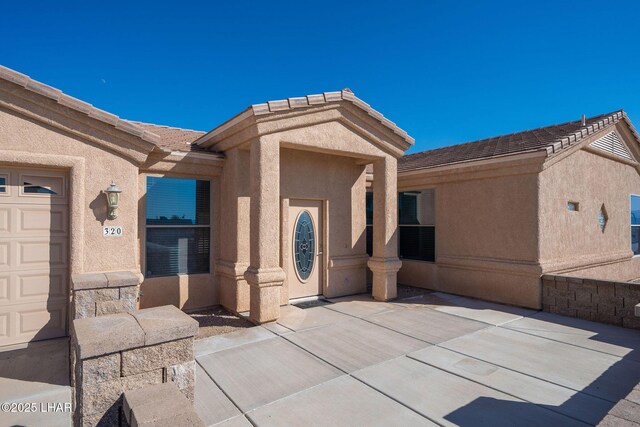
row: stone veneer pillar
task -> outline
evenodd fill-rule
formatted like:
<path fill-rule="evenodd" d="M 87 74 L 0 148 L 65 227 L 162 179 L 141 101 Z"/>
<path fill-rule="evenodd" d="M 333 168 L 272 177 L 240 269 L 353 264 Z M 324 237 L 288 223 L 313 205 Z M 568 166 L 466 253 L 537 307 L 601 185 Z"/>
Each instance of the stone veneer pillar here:
<path fill-rule="evenodd" d="M 401 262 L 397 255 L 397 217 L 398 213 L 397 206 L 397 159 L 389 156 L 373 162 L 373 193 L 374 201 L 373 224 L 373 254 L 368 263 L 373 275 L 373 288 L 372 295 L 376 300 L 385 301 L 397 297 L 397 273 L 401 266 Z"/>
<path fill-rule="evenodd" d="M 76 359 L 74 386 L 75 390 L 75 405 L 74 422 L 75 426 L 125 425 L 122 411 L 123 393 L 155 384 L 173 382 L 189 401 L 193 402 L 195 390 L 195 361 L 193 349 L 194 337 L 198 331 L 198 323 L 175 306 L 164 306 L 125 313 L 121 313 L 73 320 L 72 336 L 74 344 L 72 348 Z"/>
<path fill-rule="evenodd" d="M 280 292 L 285 279 L 285 274 L 280 265 L 279 253 L 280 235 L 280 149 L 278 140 L 261 138 L 252 142 L 250 157 L 251 189 L 250 218 L 250 265 L 244 275 L 250 287 L 250 319 L 256 323 L 263 323 L 278 319 L 280 312 Z"/>
<path fill-rule="evenodd" d="M 76 274 L 72 276 L 72 288 L 73 296 L 72 307 L 73 311 L 71 318 L 76 319 L 117 313 L 134 311 L 137 307 L 140 280 L 138 276 L 128 271 L 117 271 L 118 272 Z"/>

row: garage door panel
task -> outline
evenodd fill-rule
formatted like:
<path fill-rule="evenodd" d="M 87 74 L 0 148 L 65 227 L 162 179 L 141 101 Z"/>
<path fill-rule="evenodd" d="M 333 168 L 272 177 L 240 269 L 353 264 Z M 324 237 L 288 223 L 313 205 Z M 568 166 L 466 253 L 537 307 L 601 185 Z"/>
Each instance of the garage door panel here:
<path fill-rule="evenodd" d="M 10 247 L 10 242 L 4 242 L 0 241 L 0 271 L 8 269 L 10 267 L 11 263 L 10 252 L 11 254 Z"/>
<path fill-rule="evenodd" d="M 63 173 L 51 170 L 12 168 L 1 168 L 0 178 L 4 178 L 4 185 L 0 180 L 0 346 L 63 336 L 67 335 L 68 287 L 69 278 L 68 267 L 69 248 L 68 235 L 68 205 L 67 180 Z"/>
<path fill-rule="evenodd" d="M 10 222 L 11 214 L 11 210 L 9 206 L 0 205 L 0 234 L 10 232 L 11 226 Z M 0 202 L 2 201 L 0 198 Z"/>
<path fill-rule="evenodd" d="M 60 298 L 65 296 L 67 287 L 66 274 L 65 270 L 56 272 L 47 272 L 22 274 L 17 280 L 16 302 L 26 299 L 45 301 L 50 298 Z"/>
<path fill-rule="evenodd" d="M 0 337 L 1 343 L 8 339 L 11 335 L 11 313 L 4 312 L 0 312 Z"/>
<path fill-rule="evenodd" d="M 66 239 L 60 238 L 56 239 L 36 238 L 24 239 L 17 243 L 18 257 L 16 264 L 16 269 L 31 268 L 36 268 L 41 269 L 51 267 L 65 266 L 67 263 L 67 244 Z"/>
<path fill-rule="evenodd" d="M 66 235 L 67 231 L 66 223 L 67 225 L 66 208 L 59 206 L 46 207 L 33 205 L 32 207 L 17 208 L 16 211 L 19 219 L 16 232 L 24 236 L 35 235 Z"/>
<path fill-rule="evenodd" d="M 6 275 L 0 275 L 0 304 L 3 304 L 8 302 L 9 301 L 10 293 L 10 276 Z"/>
<path fill-rule="evenodd" d="M 61 336 L 65 334 L 66 324 L 66 310 L 63 302 L 58 302 L 56 306 L 50 307 L 43 309 L 41 304 L 26 305 L 21 310 L 17 312 L 17 338 L 21 338 L 21 341 L 28 341 L 34 339 L 44 339 Z"/>

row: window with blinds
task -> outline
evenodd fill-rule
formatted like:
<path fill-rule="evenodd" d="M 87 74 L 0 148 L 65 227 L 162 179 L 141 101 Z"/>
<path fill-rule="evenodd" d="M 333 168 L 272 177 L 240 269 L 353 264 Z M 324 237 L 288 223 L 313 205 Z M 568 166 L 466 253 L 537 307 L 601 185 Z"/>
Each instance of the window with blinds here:
<path fill-rule="evenodd" d="M 209 272 L 210 256 L 210 181 L 161 177 L 147 177 L 146 208 L 146 277 L 168 276 L 180 274 L 196 274 Z"/>
<path fill-rule="evenodd" d="M 634 255 L 640 255 L 640 195 L 631 195 L 630 221 L 631 225 L 631 247 Z"/>
<path fill-rule="evenodd" d="M 430 189 L 398 193 L 398 256 L 403 259 L 435 262 L 435 191 Z M 366 234 L 367 252 L 371 257 L 372 253 L 373 227 L 373 193 L 367 193 L 366 206 Z"/>

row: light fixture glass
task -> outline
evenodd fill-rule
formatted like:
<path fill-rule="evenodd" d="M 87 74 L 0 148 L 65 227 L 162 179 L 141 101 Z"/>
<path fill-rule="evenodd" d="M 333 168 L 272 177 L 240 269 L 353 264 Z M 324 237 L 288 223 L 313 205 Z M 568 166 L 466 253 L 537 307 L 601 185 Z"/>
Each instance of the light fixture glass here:
<path fill-rule="evenodd" d="M 108 212 L 108 218 L 112 220 L 117 218 L 118 214 L 118 210 L 117 212 L 119 202 L 120 194 L 122 191 L 115 183 L 113 180 L 111 184 L 105 191 L 107 196 Z"/>

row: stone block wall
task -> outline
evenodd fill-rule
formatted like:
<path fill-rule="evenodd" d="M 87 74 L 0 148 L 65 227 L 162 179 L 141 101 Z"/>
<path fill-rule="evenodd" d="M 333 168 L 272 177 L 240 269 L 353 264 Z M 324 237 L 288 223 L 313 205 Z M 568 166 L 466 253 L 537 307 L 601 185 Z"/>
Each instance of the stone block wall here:
<path fill-rule="evenodd" d="M 542 299 L 543 311 L 604 323 L 636 329 L 640 329 L 640 318 L 635 316 L 635 306 L 640 303 L 640 283 L 607 281 L 564 276 L 544 275 L 542 279 Z"/>
<path fill-rule="evenodd" d="M 119 272 L 77 274 L 72 276 L 72 290 L 73 294 L 71 319 L 79 319 L 117 313 L 136 311 L 139 294 L 140 278 L 131 272 L 124 271 Z"/>
<path fill-rule="evenodd" d="M 201 427 L 205 426 L 190 403 L 172 383 L 163 383 L 126 391 L 123 396 L 123 409 L 124 415 L 123 424 L 126 419 L 126 426 L 150 426 Z"/>
<path fill-rule="evenodd" d="M 125 425 L 122 410 L 124 392 L 156 384 L 172 382 L 189 401 L 193 402 L 195 390 L 195 361 L 193 349 L 194 336 L 198 333 L 198 323 L 173 305 L 136 311 L 73 320 L 73 339 L 76 364 L 74 380 L 75 392 L 75 404 L 74 421 L 76 426 L 114 426 Z"/>

